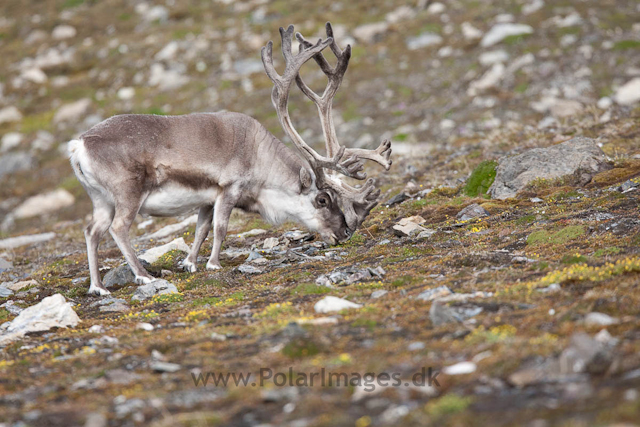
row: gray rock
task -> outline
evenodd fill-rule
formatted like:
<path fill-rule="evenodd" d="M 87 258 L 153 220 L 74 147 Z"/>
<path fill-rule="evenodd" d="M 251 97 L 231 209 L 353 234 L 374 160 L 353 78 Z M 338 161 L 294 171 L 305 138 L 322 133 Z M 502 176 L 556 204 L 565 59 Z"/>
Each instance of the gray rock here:
<path fill-rule="evenodd" d="M 441 44 L 443 40 L 441 36 L 437 34 L 429 32 L 425 32 L 415 37 L 409 37 L 406 42 L 407 48 L 410 50 L 415 50 L 433 45 L 437 45 Z"/>
<path fill-rule="evenodd" d="M 57 235 L 51 231 L 50 233 L 44 233 L 32 235 L 28 235 L 20 236 L 12 238 L 4 239 L 0 240 L 0 249 L 10 249 L 14 248 L 47 241 L 52 239 Z"/>
<path fill-rule="evenodd" d="M 131 269 L 128 265 L 123 265 L 111 270 L 104 276 L 103 281 L 104 287 L 109 288 L 118 285 L 120 286 L 135 282 L 135 275 Z"/>
<path fill-rule="evenodd" d="M 533 29 L 531 26 L 523 24 L 507 23 L 498 23 L 491 28 L 483 37 L 480 44 L 483 47 L 488 47 L 498 43 L 510 36 L 529 34 L 533 33 Z"/>
<path fill-rule="evenodd" d="M 353 34 L 356 39 L 365 43 L 374 43 L 380 40 L 385 33 L 387 32 L 389 25 L 387 22 L 376 22 L 362 25 L 357 27 L 353 30 Z"/>
<path fill-rule="evenodd" d="M 21 313 L 24 309 L 18 306 L 16 306 L 14 301 L 12 300 L 8 300 L 8 301 L 1 305 L 0 304 L 0 308 L 4 308 L 5 309 L 10 313 L 14 315 L 17 315 Z"/>
<path fill-rule="evenodd" d="M 21 121 L 23 116 L 17 108 L 13 106 L 9 106 L 4 108 L 0 109 L 0 124 Z"/>
<path fill-rule="evenodd" d="M 0 286 L 0 298 L 7 298 L 13 295 L 13 291 L 9 289 L 4 286 Z"/>
<path fill-rule="evenodd" d="M 629 180 L 625 182 L 619 187 L 619 191 L 624 192 L 626 192 L 632 189 L 638 188 L 640 186 L 640 182 L 636 182 L 632 180 Z"/>
<path fill-rule="evenodd" d="M 397 204 L 399 204 L 411 198 L 404 192 L 402 192 L 394 196 L 383 204 L 384 205 L 388 207 L 391 207 Z"/>
<path fill-rule="evenodd" d="M 459 323 L 463 321 L 457 314 L 457 313 L 448 306 L 440 303 L 434 300 L 429 311 L 429 316 L 431 321 L 434 326 L 438 326 L 443 325 L 449 323 Z"/>
<path fill-rule="evenodd" d="M 75 203 L 75 197 L 66 190 L 60 188 L 58 189 L 31 197 L 26 200 L 15 209 L 11 214 L 16 218 L 29 218 L 46 214 L 51 213 L 72 205 Z"/>
<path fill-rule="evenodd" d="M 619 319 L 613 317 L 603 313 L 595 312 L 591 312 L 586 315 L 584 319 L 584 323 L 588 326 L 608 326 L 619 323 Z"/>
<path fill-rule="evenodd" d="M 188 253 L 190 249 L 185 242 L 183 237 L 180 237 L 166 244 L 157 247 L 151 248 L 146 251 L 141 255 L 138 258 L 142 261 L 152 264 L 165 254 L 171 251 L 175 250 L 179 250 Z"/>
<path fill-rule="evenodd" d="M 91 99 L 87 98 L 84 98 L 77 101 L 64 105 L 58 109 L 54 116 L 53 120 L 54 124 L 57 124 L 65 122 L 69 122 L 78 121 L 85 115 L 86 115 L 91 107 L 92 103 Z"/>
<path fill-rule="evenodd" d="M 238 74 L 242 76 L 247 76 L 252 74 L 264 72 L 264 66 L 261 61 L 252 59 L 240 59 L 242 60 L 235 61 L 233 67 Z"/>
<path fill-rule="evenodd" d="M 31 154 L 24 152 L 16 152 L 12 153 L 9 153 L 0 157 L 0 180 L 3 176 L 22 171 L 29 170 L 36 166 L 35 158 Z"/>
<path fill-rule="evenodd" d="M 45 331 L 55 327 L 62 327 L 75 326 L 81 321 L 70 305 L 61 294 L 55 294 L 51 296 L 44 298 L 41 302 L 22 311 L 17 317 L 7 324 L 5 323 L 0 329 L 0 345 L 5 345 L 31 332 Z"/>
<path fill-rule="evenodd" d="M 439 286 L 439 287 L 428 289 L 421 292 L 415 299 L 426 301 L 431 301 L 435 299 L 453 294 L 453 291 L 446 286 Z"/>
<path fill-rule="evenodd" d="M 578 332 L 571 337 L 569 346 L 563 351 L 559 358 L 560 366 L 560 372 L 566 375 L 586 372 L 593 374 L 601 374 L 605 372 L 611 364 L 613 360 L 613 355 L 610 347 L 596 340 L 583 332 Z"/>
<path fill-rule="evenodd" d="M 489 212 L 479 205 L 474 203 L 468 206 L 463 209 L 457 214 L 456 218 L 461 221 L 467 221 L 471 219 L 489 216 Z"/>
<path fill-rule="evenodd" d="M 154 361 L 149 365 L 152 370 L 156 372 L 166 372 L 171 373 L 176 372 L 182 369 L 181 365 L 174 363 L 159 361 Z"/>
<path fill-rule="evenodd" d="M 254 266 L 247 264 L 243 264 L 239 266 L 236 269 L 242 273 L 247 274 L 258 274 L 262 273 L 262 270 Z"/>
<path fill-rule="evenodd" d="M 380 298 L 389 293 L 385 290 L 376 290 L 371 294 L 371 298 L 376 299 Z"/>
<path fill-rule="evenodd" d="M 139 286 L 136 290 L 131 300 L 145 300 L 156 295 L 159 295 L 179 292 L 176 286 L 163 279 L 157 279 L 147 284 Z"/>
<path fill-rule="evenodd" d="M 494 182 L 488 191 L 493 198 L 502 199 L 513 197 L 531 181 L 538 178 L 549 179 L 559 178 L 567 175 L 580 174 L 580 180 L 584 183 L 589 182 L 592 176 L 599 172 L 606 170 L 610 168 L 606 161 L 606 156 L 597 145 L 595 140 L 584 137 L 577 137 L 563 143 L 545 148 L 537 148 L 529 150 L 519 155 L 509 158 L 500 161 Z"/>
<path fill-rule="evenodd" d="M 640 101 L 640 77 L 636 77 L 620 87 L 616 92 L 614 98 L 617 103 L 621 105 L 629 106 L 634 104 Z"/>
<path fill-rule="evenodd" d="M 128 311 L 130 307 L 126 304 L 126 300 L 119 298 L 109 297 L 100 300 L 93 305 L 100 305 L 99 311 L 104 312 L 121 312 Z"/>
<path fill-rule="evenodd" d="M 437 230 L 429 229 L 425 229 L 425 230 L 420 232 L 416 237 L 418 239 L 424 239 L 432 237 L 433 235 L 437 233 Z"/>
<path fill-rule="evenodd" d="M 0 257 L 0 273 L 7 271 L 13 268 L 13 264 L 9 261 L 5 260 L 5 259 Z"/>

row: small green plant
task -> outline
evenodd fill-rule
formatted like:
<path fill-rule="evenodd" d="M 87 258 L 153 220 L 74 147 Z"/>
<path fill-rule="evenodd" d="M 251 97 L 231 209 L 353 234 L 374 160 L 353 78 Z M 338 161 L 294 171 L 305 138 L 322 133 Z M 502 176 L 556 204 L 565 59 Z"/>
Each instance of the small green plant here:
<path fill-rule="evenodd" d="M 158 295 L 154 296 L 151 300 L 152 303 L 165 303 L 163 304 L 183 301 L 184 297 L 182 293 L 177 292 L 173 292 L 171 293 Z"/>
<path fill-rule="evenodd" d="M 258 313 L 255 317 L 260 318 L 275 318 L 294 313 L 297 310 L 293 307 L 291 302 L 284 302 L 282 303 L 273 303 L 264 308 L 262 312 Z"/>
<path fill-rule="evenodd" d="M 486 193 L 494 181 L 496 174 L 497 162 L 493 161 L 483 161 L 472 172 L 464 188 L 464 192 L 467 196 L 472 197 L 482 196 Z"/>
<path fill-rule="evenodd" d="M 320 352 L 319 348 L 314 342 L 307 339 L 298 339 L 288 343 L 282 350 L 283 354 L 293 359 L 297 359 L 301 358 L 315 355 Z"/>
<path fill-rule="evenodd" d="M 602 248 L 597 250 L 594 254 L 595 257 L 601 257 L 611 255 L 615 255 L 621 252 L 622 250 L 618 247 L 608 247 L 606 248 Z"/>
<path fill-rule="evenodd" d="M 431 416 L 437 418 L 449 415 L 460 413 L 466 410 L 467 408 L 473 401 L 471 397 L 463 397 L 453 393 L 449 393 L 436 400 L 429 402 L 425 407 L 425 411 Z"/>
<path fill-rule="evenodd" d="M 545 230 L 539 230 L 531 233 L 527 238 L 527 245 L 535 245 L 548 243 L 553 244 L 562 244 L 572 240 L 574 240 L 584 235 L 585 231 L 584 227 L 580 225 L 573 226 L 568 226 L 553 233 L 551 233 Z"/>
<path fill-rule="evenodd" d="M 330 288 L 323 286 L 317 285 L 314 283 L 302 283 L 291 290 L 291 295 L 307 295 L 324 294 L 330 292 Z"/>
<path fill-rule="evenodd" d="M 636 49 L 640 49 L 640 41 L 634 40 L 623 40 L 615 43 L 613 47 L 614 50 L 623 50 Z"/>
<path fill-rule="evenodd" d="M 570 265 L 573 264 L 587 263 L 588 259 L 584 256 L 579 254 L 568 254 L 570 255 L 566 255 L 561 259 L 561 263 Z"/>

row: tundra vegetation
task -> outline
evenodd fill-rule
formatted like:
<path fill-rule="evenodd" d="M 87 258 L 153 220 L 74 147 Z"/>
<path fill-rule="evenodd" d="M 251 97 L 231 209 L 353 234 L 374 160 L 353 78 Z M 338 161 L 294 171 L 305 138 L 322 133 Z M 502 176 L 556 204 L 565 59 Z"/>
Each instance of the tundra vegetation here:
<path fill-rule="evenodd" d="M 205 1 L 143 2 L 64 0 L 25 5 L 24 1 L 6 0 L 0 6 L 0 127 L 0 321 L 13 322 L 23 310 L 61 293 L 81 321 L 74 326 L 30 333 L 3 345 L 0 351 L 0 421 L 13 425 L 291 425 L 299 426 L 440 425 L 549 425 L 574 426 L 638 424 L 640 409 L 640 219 L 640 86 L 639 9 L 636 1 L 530 1 L 362 2 Z M 292 223 L 271 228 L 255 215 L 233 212 L 221 257 L 222 270 L 187 273 L 179 266 L 187 253 L 174 249 L 144 268 L 174 285 L 175 291 L 134 300 L 139 288 L 120 267 L 124 260 L 111 237 L 104 241 L 98 255 L 117 283 L 106 298 L 88 297 L 88 267 L 83 232 L 92 206 L 69 166 L 64 143 L 104 118 L 124 112 L 166 114 L 227 110 L 252 115 L 278 137 L 284 136 L 270 101 L 271 83 L 264 73 L 258 50 L 291 22 L 312 41 L 324 35 L 324 22 L 331 21 L 341 40 L 352 38 L 352 63 L 332 108 L 338 136 L 345 145 L 372 148 L 391 138 L 394 151 L 391 171 L 367 169 L 382 192 L 381 200 L 348 242 L 328 247 Z M 549 147 L 578 137 L 592 138 L 605 159 L 599 170 L 545 178 L 543 170 L 513 197 L 497 200 L 486 193 L 503 161 L 532 149 Z M 192 373 L 258 373 L 262 367 L 291 376 L 290 372 L 400 373 L 404 381 L 426 366 L 439 370 L 439 387 L 379 387 L 368 393 L 357 386 L 276 387 L 271 380 L 263 387 L 220 385 L 195 386 Z M 179 238 L 191 245 L 196 225 L 186 217 L 158 219 L 136 218 L 131 239 L 138 254 Z M 324 141 L 315 106 L 300 91 L 291 92 L 290 106 L 304 140 L 320 151 Z M 307 63 L 302 72 L 310 88 L 323 88 L 325 76 Z M 157 232 L 184 219 L 181 226 L 162 237 Z M 322 312 L 331 304 L 341 304 L 341 311 Z M 274 55 L 276 71 L 285 67 Z M 211 236 L 201 251 L 211 251 Z M 472 219 L 457 218 L 463 209 Z"/>

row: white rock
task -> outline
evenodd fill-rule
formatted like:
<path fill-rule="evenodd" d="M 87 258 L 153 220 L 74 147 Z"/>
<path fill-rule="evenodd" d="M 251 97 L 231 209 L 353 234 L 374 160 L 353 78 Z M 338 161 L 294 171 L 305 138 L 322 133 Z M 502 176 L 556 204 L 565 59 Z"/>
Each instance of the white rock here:
<path fill-rule="evenodd" d="M 45 298 L 39 303 L 24 310 L 14 319 L 8 324 L 5 323 L 0 329 L 0 345 L 5 345 L 31 332 L 45 331 L 55 327 L 74 327 L 81 321 L 70 305 L 61 294 L 56 294 Z"/>
<path fill-rule="evenodd" d="M 145 322 L 140 322 L 136 324 L 136 329 L 140 330 L 149 331 L 149 332 L 154 330 L 154 326 L 152 324 Z"/>
<path fill-rule="evenodd" d="M 5 287 L 15 292 L 17 292 L 25 288 L 38 285 L 38 282 L 32 279 L 30 280 L 20 281 L 13 283 L 8 283 L 4 284 Z"/>
<path fill-rule="evenodd" d="M 534 31 L 531 26 L 523 24 L 504 23 L 500 23 L 493 26 L 490 31 L 485 34 L 481 41 L 480 45 L 483 47 L 488 47 L 496 44 L 508 37 L 533 33 Z"/>
<path fill-rule="evenodd" d="M 16 147 L 21 143 L 23 139 L 23 134 L 16 132 L 8 132 L 2 137 L 1 141 L 0 152 L 5 152 L 10 150 Z"/>
<path fill-rule="evenodd" d="M 101 325 L 92 325 L 88 330 L 89 333 L 95 333 L 99 334 L 104 332 L 104 327 Z"/>
<path fill-rule="evenodd" d="M 354 303 L 344 299 L 338 297 L 330 296 L 326 296 L 314 305 L 314 310 L 318 313 L 326 313 L 340 311 L 344 309 L 349 309 L 353 308 L 357 309 L 362 307 L 362 305 Z"/>
<path fill-rule="evenodd" d="M 118 90 L 117 95 L 119 99 L 124 100 L 128 100 L 132 99 L 135 95 L 135 89 L 132 87 L 123 87 Z"/>
<path fill-rule="evenodd" d="M 189 82 L 189 78 L 178 71 L 173 69 L 167 69 L 161 64 L 155 63 L 151 65 L 150 71 L 150 75 L 148 83 L 151 86 L 157 86 L 161 90 L 172 90 L 181 87 Z"/>
<path fill-rule="evenodd" d="M 0 124 L 21 121 L 23 116 L 17 108 L 13 106 L 9 106 L 4 108 L 0 109 Z"/>
<path fill-rule="evenodd" d="M 446 9 L 445 5 L 441 3 L 437 2 L 430 4 L 427 9 L 427 12 L 431 14 L 439 14 L 445 11 Z"/>
<path fill-rule="evenodd" d="M 169 16 L 169 12 L 167 8 L 160 5 L 151 7 L 143 16 L 143 19 L 148 22 L 155 22 L 153 21 L 166 22 Z"/>
<path fill-rule="evenodd" d="M 415 12 L 410 6 L 404 5 L 399 7 L 391 12 L 387 13 L 385 17 L 387 22 L 394 23 L 413 18 L 415 16 Z"/>
<path fill-rule="evenodd" d="M 605 97 L 600 98 L 597 103 L 597 107 L 600 109 L 606 110 L 607 109 L 613 104 L 613 100 L 609 97 L 605 96 Z"/>
<path fill-rule="evenodd" d="M 409 37 L 406 43 L 408 50 L 415 50 L 429 46 L 441 44 L 443 40 L 441 36 L 437 34 L 429 32 L 425 32 L 416 37 Z"/>
<path fill-rule="evenodd" d="M 47 76 L 40 68 L 34 67 L 35 68 L 26 69 L 21 73 L 21 77 L 26 80 L 37 84 L 41 84 L 47 82 Z"/>
<path fill-rule="evenodd" d="M 619 320 L 606 314 L 598 312 L 592 312 L 587 314 L 584 319 L 584 323 L 589 326 L 607 326 L 619 323 Z"/>
<path fill-rule="evenodd" d="M 267 231 L 263 229 L 253 229 L 246 232 L 240 233 L 236 236 L 239 238 L 253 237 L 254 236 L 265 234 Z"/>
<path fill-rule="evenodd" d="M 10 249 L 33 244 L 47 241 L 52 239 L 57 235 L 50 231 L 49 233 L 45 233 L 30 235 L 26 235 L 4 239 L 0 240 L 0 249 Z"/>
<path fill-rule="evenodd" d="M 483 34 L 483 32 L 472 25 L 471 23 L 467 22 L 463 22 L 461 26 L 462 33 L 464 38 L 468 40 L 473 40 L 481 38 Z"/>
<path fill-rule="evenodd" d="M 568 117 L 576 114 L 582 111 L 583 106 L 579 101 L 562 99 L 550 96 L 545 96 L 538 102 L 531 103 L 531 107 L 535 110 L 542 113 L 549 111 L 554 117 Z"/>
<path fill-rule="evenodd" d="M 270 237 L 266 239 L 265 239 L 263 243 L 263 249 L 272 249 L 276 246 L 277 246 L 279 242 L 278 238 L 274 237 Z"/>
<path fill-rule="evenodd" d="M 58 189 L 57 190 L 31 197 L 25 201 L 14 210 L 12 214 L 16 219 L 33 217 L 50 213 L 72 205 L 75 203 L 75 197 L 65 189 Z"/>
<path fill-rule="evenodd" d="M 55 141 L 55 137 L 49 132 L 43 130 L 39 130 L 36 134 L 36 139 L 32 143 L 31 147 L 35 150 L 46 151 L 52 148 Z"/>
<path fill-rule="evenodd" d="M 574 26 L 579 25 L 583 22 L 581 17 L 577 12 L 573 12 L 564 18 L 556 17 L 552 18 L 556 25 L 561 28 Z"/>
<path fill-rule="evenodd" d="M 631 105 L 637 103 L 640 99 L 640 77 L 631 80 L 619 88 L 616 92 L 614 98 L 617 103 L 621 105 Z"/>
<path fill-rule="evenodd" d="M 480 92 L 490 88 L 496 87 L 500 81 L 504 78 L 505 74 L 505 66 L 501 63 L 497 63 L 492 66 L 481 78 L 472 82 L 471 83 L 466 93 L 470 96 L 475 96 Z"/>
<path fill-rule="evenodd" d="M 152 239 L 155 240 L 162 239 L 183 230 L 189 226 L 197 223 L 198 214 L 195 214 L 188 217 L 184 220 L 178 223 L 168 225 L 153 233 L 142 237 L 141 240 L 148 240 Z M 143 223 L 139 224 L 138 228 L 144 228 L 153 223 L 153 219 L 152 222 L 142 227 Z"/>
<path fill-rule="evenodd" d="M 389 24 L 386 22 L 379 22 L 375 23 L 371 23 L 362 25 L 357 27 L 353 30 L 353 34 L 356 39 L 365 43 L 372 43 L 376 42 L 378 38 L 388 30 Z"/>
<path fill-rule="evenodd" d="M 440 121 L 439 126 L 442 131 L 449 131 L 454 129 L 456 125 L 455 121 L 451 119 L 444 119 Z"/>
<path fill-rule="evenodd" d="M 453 53 L 453 48 L 450 46 L 444 46 L 438 50 L 438 56 L 441 57 L 450 57 Z"/>
<path fill-rule="evenodd" d="M 488 66 L 493 65 L 498 63 L 502 63 L 506 62 L 509 58 L 509 56 L 507 52 L 503 50 L 496 50 L 492 51 L 484 52 L 479 56 L 479 61 L 482 66 Z"/>
<path fill-rule="evenodd" d="M 443 368 L 442 372 L 447 375 L 461 375 L 468 374 L 472 373 L 476 371 L 477 367 L 475 363 L 466 361 L 467 362 L 462 362 Z"/>
<path fill-rule="evenodd" d="M 512 74 L 521 68 L 527 65 L 533 64 L 535 61 L 535 57 L 532 53 L 528 53 L 515 59 L 512 63 L 508 65 L 507 70 L 507 74 Z"/>
<path fill-rule="evenodd" d="M 531 0 L 530 2 L 522 6 L 522 12 L 524 15 L 528 15 L 536 12 L 544 7 L 544 1 L 542 0 Z"/>
<path fill-rule="evenodd" d="M 184 238 L 180 237 L 164 245 L 149 249 L 143 254 L 137 257 L 140 259 L 147 262 L 152 264 L 156 261 L 163 255 L 170 251 L 175 250 L 179 250 L 185 252 L 189 252 L 189 247 L 185 244 Z"/>
<path fill-rule="evenodd" d="M 179 48 L 177 41 L 171 41 L 157 53 L 153 58 L 157 61 L 170 60 L 174 59 Z"/>
<path fill-rule="evenodd" d="M 88 112 L 92 103 L 90 98 L 84 98 L 77 101 L 64 105 L 58 109 L 54 116 L 53 121 L 55 124 L 63 122 L 73 121 L 77 121 Z"/>
<path fill-rule="evenodd" d="M 69 25 L 58 25 L 53 29 L 52 34 L 52 38 L 56 40 L 62 40 L 72 38 L 76 36 L 77 32 L 75 28 Z"/>

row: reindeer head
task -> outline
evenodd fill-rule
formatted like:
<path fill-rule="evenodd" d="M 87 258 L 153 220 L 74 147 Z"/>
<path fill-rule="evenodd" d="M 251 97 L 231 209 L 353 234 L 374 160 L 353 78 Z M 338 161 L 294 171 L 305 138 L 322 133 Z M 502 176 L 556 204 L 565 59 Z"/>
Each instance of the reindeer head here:
<path fill-rule="evenodd" d="M 348 239 L 377 203 L 380 191 L 376 189 L 372 179 L 367 180 L 365 184 L 358 189 L 342 181 L 338 174 L 364 181 L 367 175 L 363 171 L 363 159 L 374 161 L 388 170 L 392 163 L 390 159 L 391 150 L 390 141 L 383 141 L 376 150 L 348 149 L 341 145 L 338 141 L 332 117 L 332 102 L 347 69 L 351 54 L 351 48 L 349 44 L 344 51 L 340 49 L 334 39 L 331 24 L 326 23 L 327 40 L 320 39 L 316 44 L 309 43 L 300 33 L 296 33 L 296 37 L 300 43 L 299 54 L 293 55 L 291 45 L 294 28 L 291 24 L 286 30 L 281 27 L 282 51 L 285 61 L 285 72 L 280 76 L 274 68 L 272 54 L 273 43 L 270 41 L 261 51 L 262 59 L 266 73 L 275 85 L 272 91 L 272 102 L 277 111 L 279 120 L 285 132 L 289 136 L 304 158 L 308 161 L 315 176 L 315 185 L 319 193 L 327 195 L 342 209 L 348 230 L 345 235 Z M 321 156 L 306 143 L 294 128 L 288 113 L 288 97 L 291 86 L 294 80 L 303 93 L 317 105 L 326 145 L 327 157 Z M 322 97 L 318 95 L 305 84 L 299 74 L 300 68 L 312 57 L 329 80 Z M 338 60 L 335 68 L 331 66 L 321 52 L 328 46 Z"/>

